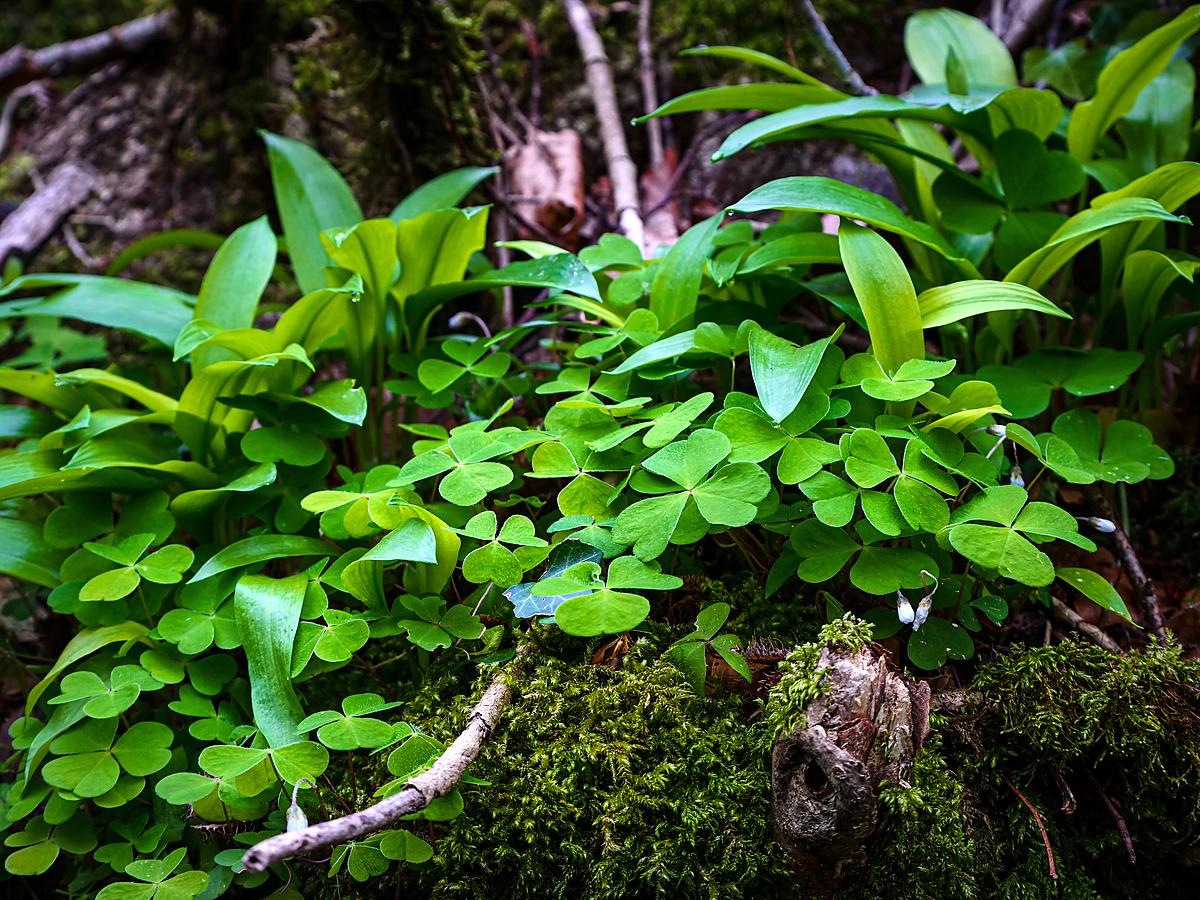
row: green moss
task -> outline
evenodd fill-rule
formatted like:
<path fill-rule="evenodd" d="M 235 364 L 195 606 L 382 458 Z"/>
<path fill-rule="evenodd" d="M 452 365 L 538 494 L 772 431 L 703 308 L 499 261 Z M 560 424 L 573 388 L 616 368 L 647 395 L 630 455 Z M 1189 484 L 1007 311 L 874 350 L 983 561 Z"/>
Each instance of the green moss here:
<path fill-rule="evenodd" d="M 828 690 L 828 684 L 818 666 L 822 650 L 828 645 L 851 651 L 871 641 L 871 626 L 849 615 L 831 622 L 820 630 L 817 641 L 796 646 L 780 664 L 780 679 L 771 689 L 766 706 L 766 726 L 769 734 L 775 737 L 791 732 L 803 723 L 807 707 Z"/>
<path fill-rule="evenodd" d="M 475 896 L 627 898 L 632 897 L 733 897 L 760 895 L 785 877 L 785 868 L 767 833 L 766 731 L 745 721 L 738 698 L 697 698 L 673 668 L 658 660 L 658 643 L 646 640 L 637 643 L 620 670 L 548 660 L 520 679 L 512 705 L 473 771 L 492 785 L 469 791 L 467 811 L 436 841 L 437 857 L 415 876 L 423 896 Z"/>
<path fill-rule="evenodd" d="M 926 745 L 917 758 L 909 785 L 884 788 L 885 827 L 858 897 L 903 897 L 1096 898 L 1185 896 L 1188 876 L 1180 861 L 1200 835 L 1200 665 L 1182 660 L 1178 646 L 1114 656 L 1089 644 L 1071 641 L 1055 646 L 1013 650 L 979 671 L 973 686 L 988 700 L 983 712 Z M 1052 882 L 1042 836 L 1017 790 L 1041 811 L 1053 850 L 1059 878 Z M 1127 823 L 1138 858 L 1137 867 L 1130 865 L 1104 796 L 1114 804 Z"/>

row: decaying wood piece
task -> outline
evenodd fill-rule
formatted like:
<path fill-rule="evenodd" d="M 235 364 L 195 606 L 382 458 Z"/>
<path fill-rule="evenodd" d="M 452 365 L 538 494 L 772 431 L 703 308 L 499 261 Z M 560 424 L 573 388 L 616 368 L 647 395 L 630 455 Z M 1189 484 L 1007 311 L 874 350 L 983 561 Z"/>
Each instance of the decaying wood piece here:
<path fill-rule="evenodd" d="M 504 168 L 509 194 L 509 202 L 516 211 L 561 243 L 575 245 L 585 214 L 584 173 L 581 138 L 572 128 L 555 132 L 531 131 L 523 142 L 509 147 L 504 156 Z M 532 232 L 520 235 L 526 238 L 537 237 Z"/>
<path fill-rule="evenodd" d="M 175 9 L 168 9 L 79 39 L 68 41 L 37 50 L 31 50 L 19 44 L 0 54 L 0 94 L 7 93 L 19 85 L 42 78 L 55 77 L 89 71 L 105 62 L 122 56 L 136 54 L 155 44 L 167 40 L 171 35 L 180 15 Z"/>
<path fill-rule="evenodd" d="M 14 254 L 28 258 L 55 233 L 69 214 L 87 200 L 95 187 L 96 177 L 91 167 L 77 162 L 66 162 L 54 169 L 42 185 L 0 224 L 0 267 Z"/>
<path fill-rule="evenodd" d="M 897 673 L 878 649 L 870 645 L 851 651 L 826 646 L 819 661 L 829 690 L 808 707 L 805 724 L 776 742 L 771 759 L 772 817 L 776 840 L 796 864 L 796 870 L 814 893 L 835 887 L 842 874 L 863 858 L 865 848 L 876 827 L 879 789 L 883 781 L 903 782 L 910 772 L 913 756 L 928 732 L 929 684 L 909 681 Z"/>

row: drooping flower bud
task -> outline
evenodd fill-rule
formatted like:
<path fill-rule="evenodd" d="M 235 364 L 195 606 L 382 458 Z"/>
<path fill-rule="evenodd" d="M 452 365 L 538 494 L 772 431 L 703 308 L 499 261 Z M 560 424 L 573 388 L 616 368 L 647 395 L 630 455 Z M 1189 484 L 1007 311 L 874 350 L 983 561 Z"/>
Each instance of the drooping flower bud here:
<path fill-rule="evenodd" d="M 901 591 L 897 591 L 897 612 L 899 620 L 903 624 L 911 624 L 914 620 L 914 610 L 909 600 Z"/>

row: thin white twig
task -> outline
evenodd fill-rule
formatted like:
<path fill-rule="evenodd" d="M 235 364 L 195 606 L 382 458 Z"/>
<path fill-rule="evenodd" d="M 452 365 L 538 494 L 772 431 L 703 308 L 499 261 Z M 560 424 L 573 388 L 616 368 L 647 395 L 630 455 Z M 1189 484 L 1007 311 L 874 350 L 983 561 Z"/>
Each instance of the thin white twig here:
<path fill-rule="evenodd" d="M 583 56 L 587 78 L 596 112 L 613 191 L 613 196 L 619 224 L 626 237 L 645 249 L 644 226 L 640 211 L 637 168 L 629 153 L 616 96 L 612 72 L 604 47 L 584 0 L 562 0 L 568 20 L 575 34 Z"/>

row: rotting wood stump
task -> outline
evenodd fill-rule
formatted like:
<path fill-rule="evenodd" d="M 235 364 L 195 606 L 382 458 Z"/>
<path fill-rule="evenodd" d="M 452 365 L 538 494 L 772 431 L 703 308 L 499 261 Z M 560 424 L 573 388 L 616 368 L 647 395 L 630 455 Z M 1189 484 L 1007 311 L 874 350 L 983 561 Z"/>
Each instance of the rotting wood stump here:
<path fill-rule="evenodd" d="M 807 708 L 806 724 L 775 741 L 771 763 L 772 817 L 776 840 L 794 862 L 802 880 L 813 892 L 822 893 L 836 887 L 843 874 L 864 860 L 866 845 L 876 829 L 879 789 L 885 779 L 903 784 L 911 769 L 913 756 L 928 732 L 930 692 L 928 683 L 903 678 L 874 644 L 851 650 L 826 646 L 819 661 L 828 690 Z"/>

